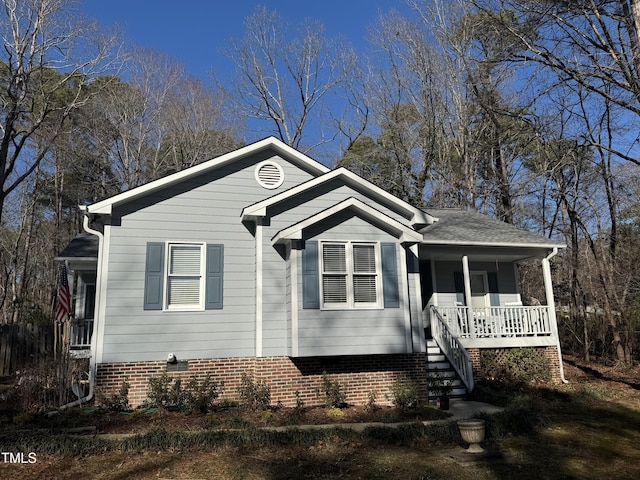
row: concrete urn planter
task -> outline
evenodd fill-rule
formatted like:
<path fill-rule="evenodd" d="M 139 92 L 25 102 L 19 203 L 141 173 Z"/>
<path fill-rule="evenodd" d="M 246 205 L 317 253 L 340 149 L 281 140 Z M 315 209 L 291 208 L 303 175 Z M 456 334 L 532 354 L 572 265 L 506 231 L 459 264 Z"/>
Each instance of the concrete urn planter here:
<path fill-rule="evenodd" d="M 481 453 L 485 451 L 479 444 L 484 441 L 485 435 L 485 421 L 478 419 L 472 419 L 470 420 L 461 420 L 457 422 L 463 440 L 470 445 L 466 451 L 467 453 Z"/>

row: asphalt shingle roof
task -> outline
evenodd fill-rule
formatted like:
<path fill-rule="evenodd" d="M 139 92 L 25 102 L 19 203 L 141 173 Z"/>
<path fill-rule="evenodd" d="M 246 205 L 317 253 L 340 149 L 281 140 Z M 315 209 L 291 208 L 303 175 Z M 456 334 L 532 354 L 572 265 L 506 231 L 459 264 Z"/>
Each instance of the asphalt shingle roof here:
<path fill-rule="evenodd" d="M 423 233 L 425 241 L 431 243 L 440 243 L 501 245 L 526 246 L 562 247 L 564 244 L 514 226 L 477 212 L 458 209 L 428 208 L 424 210 L 440 220 L 421 229 L 419 233 Z"/>
<path fill-rule="evenodd" d="M 95 258 L 97 261 L 98 255 L 98 239 L 96 236 L 88 234 L 80 234 L 73 238 L 70 242 L 56 258 L 58 259 L 75 258 Z"/>

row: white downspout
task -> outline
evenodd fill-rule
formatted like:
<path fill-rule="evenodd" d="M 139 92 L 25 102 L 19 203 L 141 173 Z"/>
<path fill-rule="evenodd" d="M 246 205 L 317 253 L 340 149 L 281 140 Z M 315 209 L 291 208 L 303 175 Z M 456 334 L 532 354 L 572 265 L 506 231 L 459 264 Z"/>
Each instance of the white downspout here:
<path fill-rule="evenodd" d="M 59 407 L 59 411 L 81 405 L 91 400 L 94 395 L 94 388 L 97 369 L 96 361 L 97 341 L 97 326 L 100 319 L 98 314 L 99 310 L 99 304 L 101 300 L 99 293 L 95 299 L 93 333 L 92 331 L 90 364 L 89 373 L 89 391 L 86 396 L 74 401 Z M 98 259 L 96 277 L 96 292 L 100 292 L 101 277 L 102 271 L 102 263 L 101 255 L 104 237 L 103 233 L 97 230 L 93 229 L 89 226 L 89 214 L 85 205 L 79 208 L 84 212 L 83 225 L 85 231 L 98 237 Z"/>
<path fill-rule="evenodd" d="M 558 254 L 558 248 L 554 247 L 551 253 L 542 259 L 542 263 L 543 275 L 546 299 L 551 323 L 554 334 L 555 333 L 557 341 L 557 351 L 559 360 L 560 376 L 563 383 L 568 383 L 564 375 L 564 371 L 563 364 L 557 320 L 555 308 L 555 304 L 553 292 L 550 265 L 549 260 Z"/>

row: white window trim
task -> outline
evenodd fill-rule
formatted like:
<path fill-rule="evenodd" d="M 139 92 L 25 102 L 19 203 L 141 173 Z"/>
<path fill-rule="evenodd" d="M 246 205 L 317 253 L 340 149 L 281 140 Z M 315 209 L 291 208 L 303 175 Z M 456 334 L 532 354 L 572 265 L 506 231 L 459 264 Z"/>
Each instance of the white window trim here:
<path fill-rule="evenodd" d="M 382 267 L 380 246 L 380 242 L 363 241 L 320 240 L 319 260 L 320 264 L 320 277 L 319 279 L 321 310 L 362 310 L 383 309 Z M 325 303 L 324 300 L 324 258 L 323 253 L 325 244 L 342 244 L 346 246 L 346 272 L 347 301 L 343 303 Z M 370 245 L 374 247 L 375 261 L 376 293 L 377 302 L 373 303 L 356 303 L 354 297 L 353 279 L 354 275 L 353 266 L 353 245 Z"/>
<path fill-rule="evenodd" d="M 167 241 L 165 247 L 165 263 L 163 299 L 164 311 L 176 312 L 183 311 L 204 311 L 205 295 L 205 288 L 206 244 L 203 242 Z M 168 299 L 169 289 L 169 283 L 170 273 L 169 273 L 171 253 L 171 247 L 177 245 L 200 246 L 200 282 L 199 303 L 190 305 L 177 305 L 171 306 Z"/>

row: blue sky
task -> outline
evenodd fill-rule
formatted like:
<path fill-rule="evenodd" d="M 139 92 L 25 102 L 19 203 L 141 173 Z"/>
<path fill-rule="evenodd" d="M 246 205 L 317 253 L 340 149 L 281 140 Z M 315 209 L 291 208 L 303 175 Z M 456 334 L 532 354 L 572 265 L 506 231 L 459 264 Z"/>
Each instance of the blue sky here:
<path fill-rule="evenodd" d="M 403 11 L 407 9 L 402 0 L 273 0 L 267 1 L 241 0 L 134 0 L 83 0 L 82 12 L 106 26 L 120 25 L 124 30 L 127 39 L 140 46 L 160 50 L 185 63 L 189 73 L 205 79 L 212 68 L 220 75 L 225 75 L 230 67 L 229 61 L 222 55 L 221 50 L 229 37 L 241 38 L 244 33 L 244 20 L 252 11 L 256 5 L 263 5 L 278 11 L 287 22 L 294 25 L 307 18 L 319 21 L 325 25 L 327 37 L 343 34 L 348 37 L 357 50 L 362 51 L 368 48 L 366 37 L 368 28 L 380 13 L 386 12 L 393 8 Z"/>

